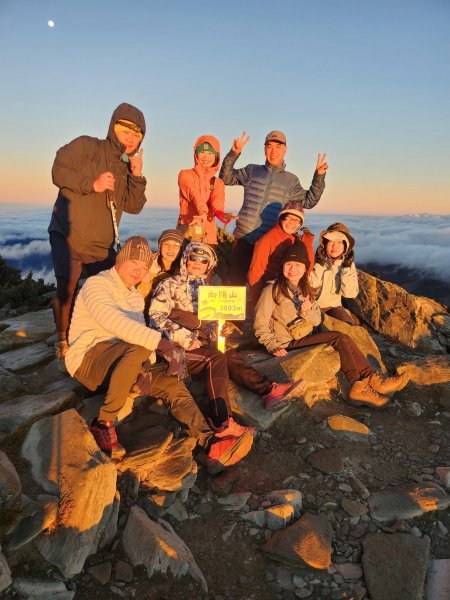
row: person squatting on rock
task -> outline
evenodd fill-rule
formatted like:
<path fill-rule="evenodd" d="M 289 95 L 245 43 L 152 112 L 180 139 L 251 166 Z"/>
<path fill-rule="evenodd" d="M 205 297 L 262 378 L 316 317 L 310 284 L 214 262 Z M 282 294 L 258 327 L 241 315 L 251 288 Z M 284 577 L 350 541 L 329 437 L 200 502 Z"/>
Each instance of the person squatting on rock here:
<path fill-rule="evenodd" d="M 162 281 L 156 289 L 150 305 L 150 324 L 175 344 L 182 347 L 186 352 L 187 368 L 190 375 L 205 374 L 209 403 L 207 413 L 208 422 L 215 431 L 229 431 L 239 433 L 248 429 L 236 423 L 232 417 L 229 399 L 229 378 L 247 388 L 264 399 L 267 410 L 278 410 L 284 403 L 286 397 L 300 382 L 282 384 L 270 381 L 267 377 L 253 368 L 232 348 L 223 353 L 217 349 L 214 343 L 216 322 L 201 322 L 198 318 L 198 304 L 199 288 L 204 285 L 209 270 L 213 269 L 217 261 L 214 250 L 207 244 L 192 242 L 186 247 L 181 260 L 180 274 Z"/>
<path fill-rule="evenodd" d="M 231 259 L 230 280 L 231 285 L 245 285 L 254 247 L 259 238 L 275 225 L 280 211 L 287 202 L 294 200 L 299 201 L 303 208 L 312 208 L 318 203 L 325 187 L 325 174 L 327 170 L 326 155 L 318 155 L 316 167 L 311 186 L 308 191 L 303 189 L 297 176 L 285 170 L 284 158 L 287 150 L 285 134 L 279 131 L 272 131 L 266 136 L 264 145 L 266 161 L 264 165 L 250 164 L 240 170 L 233 167 L 249 139 L 243 131 L 242 137 L 234 139 L 231 150 L 224 158 L 219 176 L 226 185 L 240 185 L 244 187 L 244 197 L 242 206 L 238 214 Z"/>
<path fill-rule="evenodd" d="M 246 431 L 234 434 L 212 431 L 181 379 L 186 375 L 183 353 L 157 331 L 146 326 L 143 317 L 144 299 L 135 287 L 142 279 L 150 267 L 153 255 L 144 237 L 136 236 L 127 240 L 117 257 L 115 266 L 88 279 L 79 292 L 75 304 L 69 332 L 69 348 L 66 355 L 66 363 L 68 372 L 89 389 L 94 391 L 104 382 L 109 383 L 105 399 L 98 416 L 92 423 L 90 429 L 101 450 L 107 452 L 116 460 L 123 457 L 125 450 L 118 442 L 115 426 L 119 414 L 131 392 L 160 397 L 168 406 L 172 414 L 205 451 L 207 468 L 210 473 L 216 473 L 240 460 L 250 451 L 253 441 L 252 435 Z M 155 362 L 155 354 L 165 359 L 169 365 L 167 369 L 164 363 L 153 368 L 151 363 Z"/>
<path fill-rule="evenodd" d="M 214 248 L 217 248 L 216 218 L 226 225 L 234 218 L 233 213 L 224 213 L 225 197 L 225 187 L 223 181 L 216 176 L 220 162 L 220 143 L 216 137 L 209 135 L 203 135 L 197 139 L 194 145 L 194 168 L 181 170 L 178 176 L 180 210 L 177 227 L 183 226 L 186 230 L 189 225 L 198 223 L 203 227 L 205 236 L 199 241 L 206 242 Z"/>
<path fill-rule="evenodd" d="M 115 235 L 114 220 L 119 224 L 123 211 L 134 214 L 139 214 L 146 202 L 145 190 L 146 180 L 142 173 L 142 148 L 136 153 L 145 135 L 146 125 L 142 112 L 130 104 L 122 103 L 113 112 L 106 140 L 82 135 L 58 150 L 52 169 L 53 182 L 59 189 L 48 230 L 57 285 L 56 295 L 54 299 L 54 315 L 57 332 L 55 351 L 61 369 L 64 364 L 64 356 L 67 350 L 67 335 L 74 294 L 84 266 L 89 276 L 114 266 L 116 253 L 114 249 Z"/>
<path fill-rule="evenodd" d="M 297 241 L 287 249 L 282 259 L 282 269 L 276 280 L 265 287 L 257 304 L 254 326 L 256 336 L 272 355 L 283 356 L 289 351 L 321 344 L 330 344 L 339 354 L 342 372 L 350 383 L 349 400 L 355 403 L 380 408 L 391 400 L 386 395 L 402 389 L 408 382 L 407 374 L 390 377 L 378 373 L 371 368 L 366 358 L 349 336 L 337 331 L 319 332 L 316 328 L 320 325 L 322 318 L 320 309 L 314 298 L 314 292 L 308 281 L 307 271 L 309 262 L 305 246 Z"/>
<path fill-rule="evenodd" d="M 302 237 L 297 233 L 304 221 L 304 211 L 299 201 L 293 200 L 287 203 L 280 212 L 276 225 L 261 237 L 255 244 L 252 260 L 248 274 L 250 305 L 255 306 L 265 285 L 276 277 L 281 269 L 281 259 L 286 249 L 299 239 L 305 245 L 310 262 L 309 273 L 314 263 L 314 253 L 313 244 L 314 236 L 307 227 L 302 228 Z"/>
<path fill-rule="evenodd" d="M 319 245 L 316 251 L 314 268 L 309 276 L 309 282 L 315 291 L 317 302 L 323 313 L 352 325 L 355 323 L 342 305 L 342 298 L 355 298 L 359 292 L 357 271 L 354 261 L 354 249 L 355 241 L 346 226 L 341 223 L 334 223 L 319 234 Z"/>

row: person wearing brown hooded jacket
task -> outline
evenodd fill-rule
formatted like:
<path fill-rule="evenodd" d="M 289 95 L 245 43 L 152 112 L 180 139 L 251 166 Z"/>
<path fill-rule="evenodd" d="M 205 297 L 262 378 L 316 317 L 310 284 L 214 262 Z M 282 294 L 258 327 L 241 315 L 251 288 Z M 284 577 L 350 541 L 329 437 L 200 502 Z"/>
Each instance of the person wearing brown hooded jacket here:
<path fill-rule="evenodd" d="M 352 325 L 354 324 L 352 318 L 342 306 L 342 298 L 355 298 L 359 291 L 357 271 L 354 261 L 354 251 L 355 239 L 351 236 L 347 227 L 341 223 L 334 223 L 319 234 L 319 245 L 316 251 L 314 268 L 309 275 L 309 283 L 315 290 L 317 302 L 323 313 Z"/>
<path fill-rule="evenodd" d="M 194 168 L 180 171 L 178 176 L 180 211 L 178 222 L 178 226 L 188 225 L 198 223 L 203 224 L 205 236 L 202 241 L 214 247 L 217 245 L 217 239 L 215 217 L 227 225 L 234 217 L 233 213 L 224 213 L 225 195 L 225 189 L 224 182 L 216 176 L 220 162 L 220 144 L 218 139 L 211 135 L 203 135 L 197 139 L 194 145 Z"/>
<path fill-rule="evenodd" d="M 57 332 L 55 348 L 60 368 L 64 367 L 64 356 L 67 351 L 67 335 L 74 294 L 84 265 L 89 276 L 114 266 L 116 253 L 113 245 L 118 238 L 116 231 L 123 212 L 138 214 L 146 203 L 145 189 L 146 180 L 142 173 L 142 148 L 136 155 L 145 134 L 146 128 L 144 116 L 140 110 L 130 104 L 122 103 L 113 112 L 106 140 L 82 135 L 58 150 L 52 169 L 53 182 L 59 189 L 48 230 L 57 285 L 56 295 L 54 301 L 54 314 Z"/>

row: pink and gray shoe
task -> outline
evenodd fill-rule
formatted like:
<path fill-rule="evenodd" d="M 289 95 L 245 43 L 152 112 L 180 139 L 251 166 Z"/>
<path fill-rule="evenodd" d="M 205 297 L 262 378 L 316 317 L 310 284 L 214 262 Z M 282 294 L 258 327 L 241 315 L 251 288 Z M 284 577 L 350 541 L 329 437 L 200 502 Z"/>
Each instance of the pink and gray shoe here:
<path fill-rule="evenodd" d="M 291 401 L 286 397 L 304 381 L 302 378 L 292 383 L 281 383 L 273 382 L 269 392 L 262 397 L 265 403 L 265 409 L 272 412 L 276 412 L 284 408 Z"/>

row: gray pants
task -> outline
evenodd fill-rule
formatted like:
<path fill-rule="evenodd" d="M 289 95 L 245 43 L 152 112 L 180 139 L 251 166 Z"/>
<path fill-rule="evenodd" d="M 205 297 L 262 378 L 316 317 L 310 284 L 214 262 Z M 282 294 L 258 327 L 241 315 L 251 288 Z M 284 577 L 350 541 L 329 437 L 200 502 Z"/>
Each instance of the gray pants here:
<path fill-rule="evenodd" d="M 74 377 L 89 389 L 95 391 L 109 377 L 109 386 L 98 417 L 99 421 L 115 421 L 118 414 L 125 403 L 132 387 L 141 369 L 142 363 L 150 356 L 151 351 L 143 347 L 119 341 L 105 341 L 97 344 L 86 354 Z M 152 376 L 151 395 L 160 398 L 165 402 L 172 414 L 188 432 L 190 436 L 195 438 L 201 446 L 206 446 L 213 435 L 197 405 L 183 382 L 178 381 L 175 376 L 169 376 L 165 373 L 166 366 L 161 364 L 152 369 Z"/>

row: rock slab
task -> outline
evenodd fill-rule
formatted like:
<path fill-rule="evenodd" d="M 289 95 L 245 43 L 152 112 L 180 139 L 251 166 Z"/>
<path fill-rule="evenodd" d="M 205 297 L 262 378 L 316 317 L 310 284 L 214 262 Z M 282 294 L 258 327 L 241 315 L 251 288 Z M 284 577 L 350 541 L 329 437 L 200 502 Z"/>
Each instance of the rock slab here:
<path fill-rule="evenodd" d="M 450 498 L 441 487 L 436 484 L 430 482 L 428 483 L 410 483 L 379 491 L 370 495 L 368 499 L 369 510 L 372 517 L 380 521 L 387 521 L 412 518 L 433 510 L 442 510 L 450 506 Z"/>
<path fill-rule="evenodd" d="M 430 561 L 428 571 L 427 595 L 426 596 L 427 600 L 448 600 L 450 597 L 450 559 L 439 559 Z"/>
<path fill-rule="evenodd" d="M 271 558 L 293 566 L 308 566 L 317 569 L 327 569 L 331 563 L 331 544 L 333 537 L 333 530 L 327 519 L 321 515 L 315 515 L 307 513 L 292 525 L 283 530 L 276 532 L 262 548 L 263 552 Z"/>
<path fill-rule="evenodd" d="M 422 600 L 423 590 L 430 547 L 429 539 L 416 537 L 405 533 L 391 534 L 381 533 L 367 535 L 363 542 L 363 555 L 362 560 L 364 575 L 371 600 Z"/>
<path fill-rule="evenodd" d="M 131 508 L 127 523 L 122 538 L 123 547 L 129 559 L 133 566 L 145 565 L 149 578 L 156 572 L 166 573 L 170 571 L 174 577 L 178 578 L 188 574 L 195 580 L 199 582 L 205 592 L 208 590 L 206 581 L 201 571 L 197 565 L 189 549 L 175 533 L 170 525 L 162 519 L 157 523 L 149 519 L 142 509 L 135 505 Z"/>
<path fill-rule="evenodd" d="M 5 453 L 0 450 L 0 511 L 8 508 L 15 504 L 19 500 L 21 493 L 21 483 L 19 477 L 15 468 Z"/>

